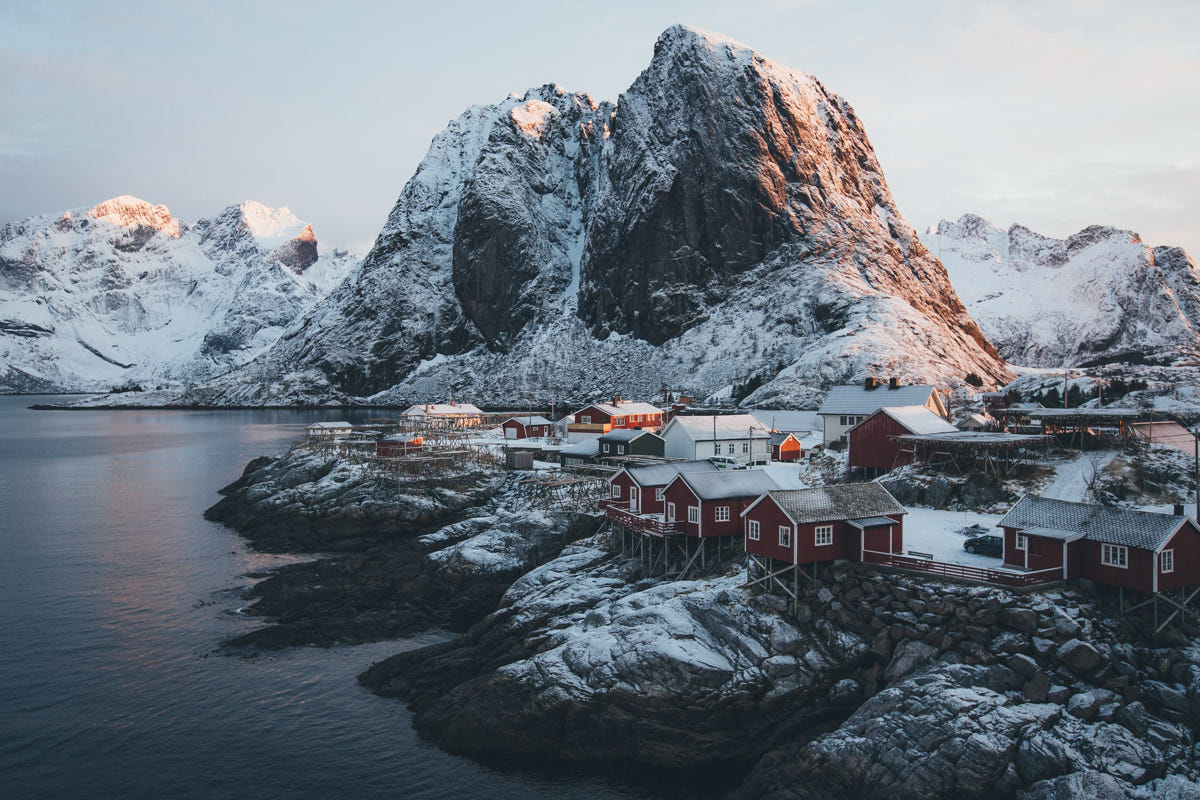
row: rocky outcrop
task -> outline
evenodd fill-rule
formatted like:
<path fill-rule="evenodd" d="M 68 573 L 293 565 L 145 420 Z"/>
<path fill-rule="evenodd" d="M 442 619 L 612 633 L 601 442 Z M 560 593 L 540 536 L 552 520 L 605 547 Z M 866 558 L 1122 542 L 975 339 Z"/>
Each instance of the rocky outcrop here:
<path fill-rule="evenodd" d="M 1132 798 L 1170 787 L 1196 789 L 1191 743 L 1197 718 L 1186 713 L 1200 698 L 1200 669 L 1179 649 L 1138 646 L 1093 598 L 1064 589 L 1019 596 L 998 589 L 941 584 L 861 567 L 826 569 L 793 616 L 772 610 L 776 598 L 748 596 L 738 575 L 704 581 L 656 582 L 640 579 L 632 565 L 594 546 L 577 546 L 516 582 L 496 610 L 458 641 L 400 655 L 375 666 L 359 679 L 375 690 L 409 700 L 418 730 L 449 750 L 484 758 L 519 757 L 664 768 L 721 764 L 733 775 L 761 756 L 736 796 L 748 798 L 973 798 L 1052 797 L 1074 786 L 1104 786 Z"/>
<path fill-rule="evenodd" d="M 277 648 L 305 644 L 361 643 L 397 637 L 431 629 L 463 630 L 493 610 L 504 591 L 518 576 L 558 555 L 566 544 L 594 530 L 595 520 L 587 514 L 498 510 L 492 500 L 511 488 L 502 476 L 466 472 L 447 476 L 441 481 L 401 480 L 318 449 L 297 448 L 283 457 L 254 459 L 239 480 L 222 490 L 226 497 L 206 512 L 206 517 L 238 529 L 259 549 L 296 552 L 337 551 L 341 554 L 286 566 L 266 575 L 248 591 L 249 614 L 267 619 L 269 624 L 226 643 L 231 647 Z"/>
<path fill-rule="evenodd" d="M 664 381 L 705 395 L 744 376 L 746 362 L 770 365 L 760 397 L 795 401 L 833 383 L 884 373 L 913 381 L 959 382 L 969 373 L 1002 380 L 1008 373 L 956 296 L 940 263 L 928 252 L 899 212 L 854 109 L 811 76 L 770 61 L 735 41 L 676 26 L 660 36 L 651 64 L 614 105 L 550 85 L 466 112 L 436 137 L 358 272 L 248 370 L 213 382 L 193 395 L 191 402 L 254 404 L 266 383 L 307 399 L 395 402 L 453 391 L 493 403 L 615 390 L 642 396 L 658 393 Z"/>

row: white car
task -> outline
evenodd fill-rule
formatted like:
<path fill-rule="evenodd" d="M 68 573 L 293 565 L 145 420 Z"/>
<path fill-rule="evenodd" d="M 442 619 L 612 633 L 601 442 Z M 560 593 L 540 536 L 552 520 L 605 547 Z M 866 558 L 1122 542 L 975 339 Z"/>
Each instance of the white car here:
<path fill-rule="evenodd" d="M 722 456 L 715 456 L 707 459 L 712 463 L 720 470 L 737 470 L 746 468 L 743 464 L 735 458 Z"/>

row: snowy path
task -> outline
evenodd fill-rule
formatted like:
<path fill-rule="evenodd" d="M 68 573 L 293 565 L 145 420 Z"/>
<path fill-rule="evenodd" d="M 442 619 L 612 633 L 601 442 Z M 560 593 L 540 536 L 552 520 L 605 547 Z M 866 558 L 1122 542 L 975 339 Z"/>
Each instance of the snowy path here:
<path fill-rule="evenodd" d="M 1092 502 L 1088 483 L 1117 456 L 1117 451 L 1104 451 L 1105 452 L 1082 453 L 1072 459 L 1056 462 L 1056 476 L 1040 489 L 1039 494 L 1045 497 L 1074 502 Z"/>

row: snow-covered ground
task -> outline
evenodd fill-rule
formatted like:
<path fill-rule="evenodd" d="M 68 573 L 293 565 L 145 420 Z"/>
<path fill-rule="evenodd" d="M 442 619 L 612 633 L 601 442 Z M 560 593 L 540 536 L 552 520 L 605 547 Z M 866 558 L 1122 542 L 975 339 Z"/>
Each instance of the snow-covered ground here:
<path fill-rule="evenodd" d="M 938 561 L 988 568 L 1002 568 L 1001 557 L 967 553 L 963 548 L 963 542 L 971 536 L 987 534 L 998 535 L 1002 532 L 995 525 L 1002 516 L 972 512 L 942 511 L 926 508 L 910 507 L 904 521 L 904 550 L 930 554 Z M 980 526 L 968 531 L 973 526 Z"/>

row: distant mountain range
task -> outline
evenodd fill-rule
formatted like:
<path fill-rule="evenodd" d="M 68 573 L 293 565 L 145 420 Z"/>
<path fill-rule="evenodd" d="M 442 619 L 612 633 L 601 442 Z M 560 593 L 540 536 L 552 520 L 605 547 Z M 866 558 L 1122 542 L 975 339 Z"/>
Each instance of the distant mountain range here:
<path fill-rule="evenodd" d="M 357 259 L 342 250 L 321 255 L 312 228 L 294 217 L 288 208 L 272 209 L 252 201 L 228 208 L 215 217 L 188 224 L 173 217 L 166 207 L 124 195 L 90 207 L 13 222 L 0 229 L 0 392 L 106 391 L 114 387 L 177 385 L 202 381 L 249 361 L 275 342 L 281 332 L 334 286 L 356 265 Z"/>
<path fill-rule="evenodd" d="M 972 374 L 991 384 L 1012 378 L 1006 362 L 1039 366 L 1194 361 L 1200 352 L 1200 290 L 1195 265 L 1181 249 L 1145 247 L 1133 233 L 1095 226 L 1059 242 L 1014 225 L 1007 233 L 971 214 L 919 237 L 896 207 L 867 136 L 851 106 L 816 80 L 718 35 L 676 25 L 660 36 L 649 66 L 614 104 L 548 85 L 488 106 L 472 106 L 437 135 L 362 264 L 340 251 L 319 257 L 313 232 L 288 213 L 248 203 L 188 227 L 161 207 L 124 197 L 88 209 L 11 224 L 0 231 L 0 390 L 103 389 L 132 382 L 167 386 L 167 393 L 122 401 L 194 405 L 403 404 L 451 395 L 495 405 L 621 394 L 649 398 L 668 388 L 702 396 L 740 391 L 759 404 L 811 404 L 830 385 L 876 376 L 958 385 Z"/>
<path fill-rule="evenodd" d="M 978 216 L 966 214 L 956 222 L 942 221 L 922 239 L 943 262 L 958 293 L 981 329 L 1009 362 L 1042 367 L 1073 366 L 1082 367 L 1121 362 L 1157 365 L 1196 361 L 1200 354 L 1200 276 L 1192 259 L 1179 247 L 1149 247 L 1132 231 L 1093 225 L 1063 240 L 1048 238 L 1015 223 L 1006 232 Z"/>

